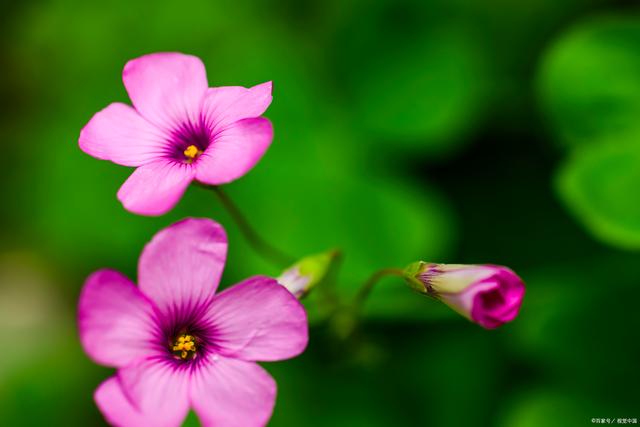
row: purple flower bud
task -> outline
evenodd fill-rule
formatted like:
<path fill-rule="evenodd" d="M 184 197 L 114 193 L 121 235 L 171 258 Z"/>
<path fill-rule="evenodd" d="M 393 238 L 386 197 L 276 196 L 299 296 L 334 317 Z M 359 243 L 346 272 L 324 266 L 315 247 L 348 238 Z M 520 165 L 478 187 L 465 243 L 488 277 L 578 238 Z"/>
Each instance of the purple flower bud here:
<path fill-rule="evenodd" d="M 525 291 L 524 283 L 513 271 L 506 267 L 490 265 L 460 265 L 417 262 L 412 264 L 405 269 L 405 279 L 411 287 L 421 293 L 429 295 L 443 302 L 465 317 L 487 329 L 493 329 L 513 320 L 518 314 Z"/>
<path fill-rule="evenodd" d="M 290 291 L 296 298 L 301 299 L 307 295 L 315 285 L 321 282 L 328 273 L 338 254 L 337 250 L 333 250 L 305 257 L 283 272 L 277 279 L 279 283 Z"/>

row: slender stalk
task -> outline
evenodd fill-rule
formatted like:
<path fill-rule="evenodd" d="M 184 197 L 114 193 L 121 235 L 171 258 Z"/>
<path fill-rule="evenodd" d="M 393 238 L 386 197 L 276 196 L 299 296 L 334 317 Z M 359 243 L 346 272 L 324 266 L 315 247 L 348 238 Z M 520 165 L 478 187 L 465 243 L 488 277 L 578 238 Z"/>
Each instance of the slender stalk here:
<path fill-rule="evenodd" d="M 390 276 L 394 276 L 403 277 L 403 270 L 398 268 L 384 268 L 379 270 L 372 274 L 369 278 L 362 286 L 358 292 L 355 298 L 354 302 L 354 306 L 359 307 L 361 306 L 369 295 L 376 284 L 384 277 Z"/>
<path fill-rule="evenodd" d="M 295 262 L 295 259 L 270 244 L 259 235 L 251 225 L 243 213 L 227 194 L 224 192 L 220 186 L 208 186 L 206 187 L 212 189 L 224 207 L 230 215 L 247 241 L 254 250 L 267 261 L 271 262 L 281 268 L 287 267 Z"/>
<path fill-rule="evenodd" d="M 396 276 L 403 277 L 403 270 L 398 268 L 383 268 L 373 273 L 362 285 L 351 304 L 347 304 L 339 307 L 333 314 L 330 320 L 331 328 L 339 340 L 345 341 L 353 337 L 357 329 L 360 322 L 361 310 L 365 301 L 377 283 L 383 278 L 389 276 Z"/>

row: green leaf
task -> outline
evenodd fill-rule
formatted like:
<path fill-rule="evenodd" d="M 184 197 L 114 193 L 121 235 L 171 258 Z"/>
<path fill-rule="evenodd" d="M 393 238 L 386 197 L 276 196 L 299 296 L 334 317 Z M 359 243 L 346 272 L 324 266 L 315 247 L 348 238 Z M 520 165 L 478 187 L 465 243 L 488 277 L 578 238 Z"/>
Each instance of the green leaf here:
<path fill-rule="evenodd" d="M 252 221 L 267 238 L 295 256 L 299 256 L 332 247 L 339 249 L 345 255 L 341 278 L 346 289 L 353 291 L 375 270 L 385 266 L 404 266 L 407 262 L 417 258 L 442 257 L 451 245 L 453 230 L 448 207 L 438 194 L 424 185 L 421 189 L 387 180 L 351 176 L 347 178 L 333 177 L 307 169 L 307 174 L 267 173 L 266 167 L 264 173 L 256 173 L 231 186 L 229 191 L 251 215 Z M 248 254 L 245 248 L 241 257 L 247 260 Z M 401 280 L 400 287 L 406 287 Z"/>
<path fill-rule="evenodd" d="M 626 249 L 640 249 L 640 165 L 640 148 L 634 144 L 619 145 L 603 142 L 577 151 L 567 160 L 559 172 L 556 181 L 557 191 L 567 207 L 594 237 L 606 243 Z"/>
<path fill-rule="evenodd" d="M 385 370 L 378 370 L 371 373 L 356 369 L 335 369 L 335 359 L 324 357 L 315 358 L 307 354 L 301 357 L 281 363 L 269 363 L 263 365 L 278 382 L 278 392 L 276 409 L 268 425 L 273 427 L 290 426 L 321 427 L 332 426 L 354 426 L 383 427 L 397 424 L 399 415 L 407 417 L 406 412 L 389 410 L 389 403 L 398 397 L 387 388 L 381 387 L 384 382 Z M 342 353 L 349 351 L 343 347 Z M 347 375 L 351 380 L 345 381 Z"/>
<path fill-rule="evenodd" d="M 348 98 L 349 111 L 353 111 L 355 124 L 359 126 L 373 142 L 387 143 L 391 140 L 395 146 L 415 148 L 433 153 L 447 152 L 466 141 L 463 137 L 478 121 L 484 110 L 488 86 L 491 80 L 485 46 L 469 27 L 459 22 L 449 22 L 449 26 L 443 25 L 420 5 L 403 8 L 391 4 L 368 8 L 366 12 L 358 11 L 346 25 L 345 33 L 341 33 L 337 67 L 342 73 L 343 94 Z M 388 22 L 391 15 L 403 25 Z"/>
<path fill-rule="evenodd" d="M 506 427 L 560 427 L 592 424 L 591 418 L 602 418 L 623 417 L 620 410 L 607 403 L 584 397 L 583 395 L 572 390 L 561 389 L 554 387 L 521 394 L 517 398 L 508 410 L 502 420 L 498 425 Z"/>
<path fill-rule="evenodd" d="M 557 132 L 562 143 L 567 146 L 579 146 L 606 138 L 610 143 L 615 144 L 620 140 L 640 141 L 640 58 L 637 51 L 640 44 L 640 17 L 632 15 L 600 17 L 582 23 L 564 35 L 549 49 L 543 60 L 539 76 L 539 90 L 542 106 L 553 127 Z"/>
<path fill-rule="evenodd" d="M 305 129 L 285 121 L 276 124 L 277 129 L 281 129 L 264 159 L 245 177 L 225 187 L 226 191 L 247 215 L 250 221 L 263 237 L 295 258 L 333 248 L 340 250 L 344 256 L 340 276 L 346 294 L 353 293 L 373 271 L 386 266 L 403 267 L 412 260 L 426 258 L 433 259 L 445 256 L 452 246 L 455 235 L 454 219 L 446 199 L 427 184 L 419 186 L 387 178 L 382 172 L 366 168 L 362 156 L 356 157 L 358 149 L 364 142 L 346 130 L 335 117 L 325 117 L 320 123 L 308 122 Z M 207 190 L 197 189 L 192 195 L 203 201 L 214 217 L 222 222 L 229 234 L 230 244 L 228 280 L 238 280 L 251 274 L 270 274 L 278 277 L 281 271 L 256 256 L 212 195 L 200 195 Z M 400 290 L 406 293 L 405 285 L 400 281 Z"/>

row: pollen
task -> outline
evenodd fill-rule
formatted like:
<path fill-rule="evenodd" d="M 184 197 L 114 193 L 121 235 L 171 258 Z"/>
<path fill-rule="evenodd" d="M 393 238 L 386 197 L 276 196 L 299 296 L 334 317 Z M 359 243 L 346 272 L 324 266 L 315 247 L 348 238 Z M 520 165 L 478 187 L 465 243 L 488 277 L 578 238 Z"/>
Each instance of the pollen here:
<path fill-rule="evenodd" d="M 172 347 L 172 352 L 179 358 L 184 360 L 188 358 L 194 358 L 196 351 L 196 343 L 194 338 L 192 335 L 188 335 L 184 334 L 186 335 L 181 335 L 177 338 Z"/>
<path fill-rule="evenodd" d="M 189 145 L 183 152 L 186 158 L 189 163 L 192 161 L 197 157 L 203 153 L 203 151 L 199 149 L 196 145 Z"/>

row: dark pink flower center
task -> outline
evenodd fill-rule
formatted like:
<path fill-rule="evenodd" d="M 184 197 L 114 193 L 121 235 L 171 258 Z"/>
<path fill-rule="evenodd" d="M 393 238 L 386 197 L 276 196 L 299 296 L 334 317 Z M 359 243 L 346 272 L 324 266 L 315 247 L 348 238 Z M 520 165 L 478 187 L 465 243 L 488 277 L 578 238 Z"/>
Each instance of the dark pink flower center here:
<path fill-rule="evenodd" d="M 506 303 L 503 296 L 499 289 L 495 289 L 490 291 L 484 292 L 480 295 L 480 299 L 483 307 L 487 310 L 492 310 L 500 307 Z"/>
<path fill-rule="evenodd" d="M 195 161 L 209 146 L 213 140 L 213 133 L 203 120 L 197 123 L 185 122 L 172 132 L 169 143 L 169 155 L 172 159 L 189 164 Z"/>
<path fill-rule="evenodd" d="M 166 351 L 166 355 L 168 359 L 178 366 L 186 367 L 205 360 L 208 353 L 215 351 L 215 347 L 213 343 L 212 328 L 207 322 L 203 320 L 202 314 L 206 306 L 194 308 L 178 309 L 170 313 L 167 313 L 166 317 L 159 319 L 159 326 L 160 338 Z"/>

